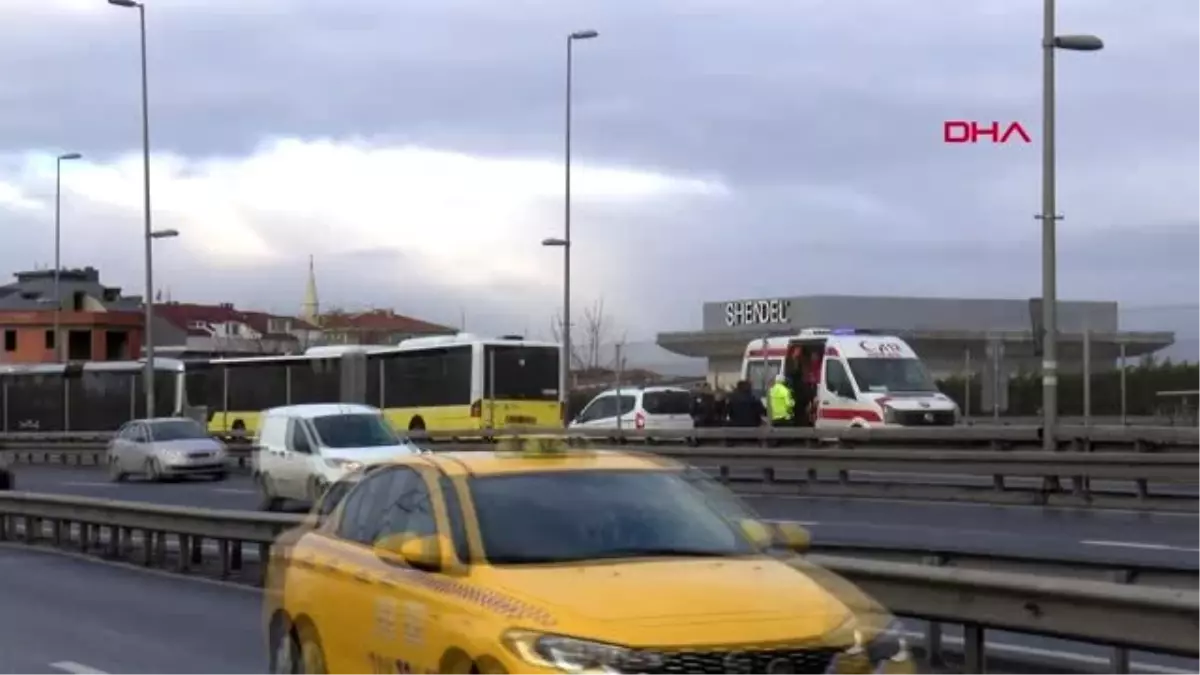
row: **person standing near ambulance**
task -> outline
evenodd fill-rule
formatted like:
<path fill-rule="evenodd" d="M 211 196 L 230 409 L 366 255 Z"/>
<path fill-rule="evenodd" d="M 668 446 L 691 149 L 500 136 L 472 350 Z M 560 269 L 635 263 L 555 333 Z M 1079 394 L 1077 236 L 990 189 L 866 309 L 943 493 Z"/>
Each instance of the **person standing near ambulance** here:
<path fill-rule="evenodd" d="M 786 376 L 782 373 L 775 376 L 775 381 L 768 394 L 770 415 L 772 426 L 789 426 L 793 423 L 795 408 L 795 400 L 791 388 L 788 384 Z"/>

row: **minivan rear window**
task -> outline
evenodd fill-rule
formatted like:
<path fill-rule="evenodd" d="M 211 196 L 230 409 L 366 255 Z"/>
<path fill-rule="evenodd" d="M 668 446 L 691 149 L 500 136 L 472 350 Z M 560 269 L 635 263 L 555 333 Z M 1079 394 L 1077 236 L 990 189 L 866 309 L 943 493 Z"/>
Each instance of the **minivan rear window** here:
<path fill-rule="evenodd" d="M 643 394 L 643 407 L 648 414 L 661 415 L 690 415 L 690 395 L 684 391 L 648 391 Z"/>

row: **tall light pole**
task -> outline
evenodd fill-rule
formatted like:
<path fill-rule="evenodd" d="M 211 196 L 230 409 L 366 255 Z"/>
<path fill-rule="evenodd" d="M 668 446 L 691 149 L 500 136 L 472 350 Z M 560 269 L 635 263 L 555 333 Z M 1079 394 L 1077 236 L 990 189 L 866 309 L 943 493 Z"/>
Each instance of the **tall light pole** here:
<path fill-rule="evenodd" d="M 1042 210 L 1038 218 L 1042 221 L 1043 289 L 1043 357 L 1042 371 L 1043 393 L 1043 448 L 1051 451 L 1057 449 L 1056 435 L 1058 399 L 1056 253 L 1056 221 L 1062 218 L 1056 212 L 1055 113 L 1055 49 L 1079 51 L 1093 51 L 1103 49 L 1102 39 L 1091 35 L 1055 35 L 1055 0 L 1044 0 L 1043 63 L 1042 184 Z"/>
<path fill-rule="evenodd" d="M 565 164 L 564 221 L 564 235 L 561 239 L 555 238 L 542 240 L 543 246 L 562 246 L 564 255 L 563 310 L 559 392 L 560 398 L 560 411 L 564 425 L 568 422 L 568 392 L 571 363 L 571 309 L 570 305 L 571 271 L 571 176 L 573 43 L 577 41 L 598 38 L 598 31 L 588 29 L 570 33 L 567 37 L 565 104 L 565 143 L 564 154 Z"/>
<path fill-rule="evenodd" d="M 145 392 L 146 416 L 153 417 L 155 408 L 154 391 L 153 282 L 152 264 L 153 250 L 152 244 L 153 234 L 151 218 L 150 175 L 150 156 L 146 40 L 145 9 L 143 4 L 134 0 L 108 0 L 109 4 L 125 8 L 137 8 L 139 17 L 141 67 L 143 156 L 144 174 L 144 261 L 145 269 L 144 327 L 143 334 L 145 358 L 143 384 Z"/>
<path fill-rule="evenodd" d="M 60 291 L 61 253 L 61 172 L 62 162 L 81 159 L 82 154 L 72 152 L 58 155 L 56 159 L 55 219 L 55 239 L 53 291 L 55 305 L 53 321 L 53 345 L 55 352 L 55 362 L 61 362 L 65 361 L 60 332 L 61 314 L 62 305 Z"/>

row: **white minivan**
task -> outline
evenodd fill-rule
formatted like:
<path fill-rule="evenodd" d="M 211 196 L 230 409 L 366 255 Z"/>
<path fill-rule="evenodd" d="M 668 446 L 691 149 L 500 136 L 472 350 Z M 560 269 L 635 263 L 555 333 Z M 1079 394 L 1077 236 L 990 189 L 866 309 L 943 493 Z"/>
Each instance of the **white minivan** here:
<path fill-rule="evenodd" d="M 667 386 L 623 387 L 619 390 L 609 390 L 600 393 L 589 402 L 570 424 L 568 428 L 601 429 L 617 429 L 619 420 L 622 430 L 636 431 L 645 430 L 673 430 L 692 429 L 695 425 L 690 413 L 691 393 L 686 389 Z"/>
<path fill-rule="evenodd" d="M 263 411 L 256 434 L 257 447 L 254 477 L 260 493 L 264 510 L 277 510 L 284 499 L 314 503 L 329 486 L 348 473 L 367 465 L 384 462 L 396 457 L 420 452 L 417 447 L 397 435 L 377 408 L 356 404 L 308 404 L 273 408 Z"/>

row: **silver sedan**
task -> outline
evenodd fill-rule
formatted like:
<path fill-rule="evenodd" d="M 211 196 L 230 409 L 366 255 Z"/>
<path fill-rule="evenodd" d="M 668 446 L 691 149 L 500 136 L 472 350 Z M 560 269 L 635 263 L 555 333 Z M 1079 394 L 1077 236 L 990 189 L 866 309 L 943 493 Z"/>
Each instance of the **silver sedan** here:
<path fill-rule="evenodd" d="M 214 480 L 224 480 L 228 474 L 227 453 L 223 444 L 209 435 L 201 424 L 189 418 L 157 418 L 131 421 L 122 426 L 108 448 L 107 459 L 110 478 L 116 482 L 124 481 L 129 474 L 139 474 L 151 481 L 194 475 L 206 476 Z"/>

